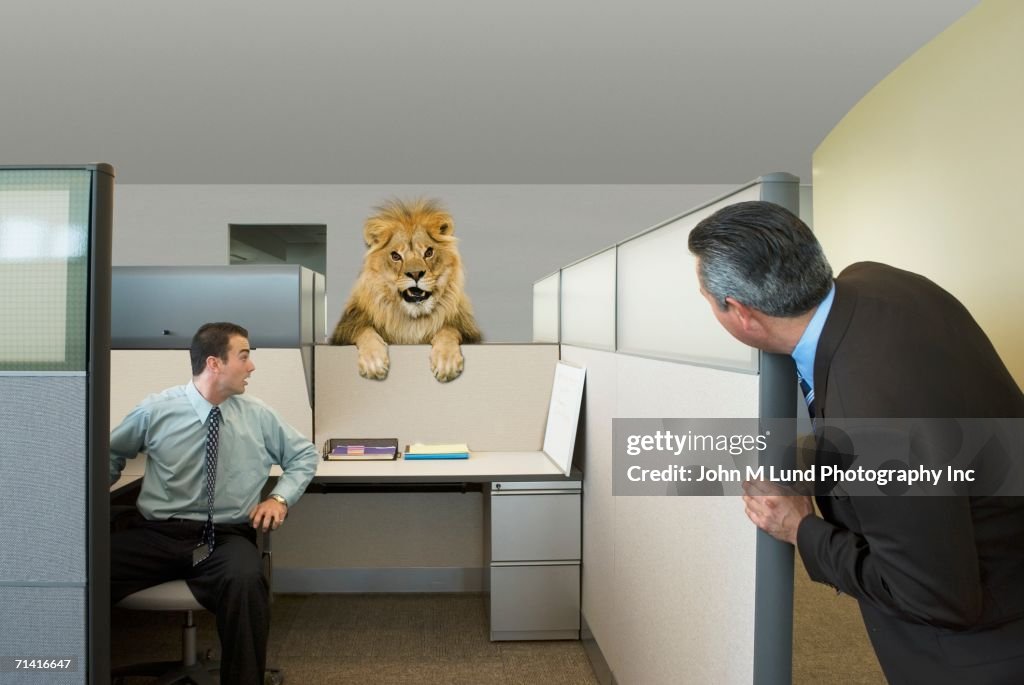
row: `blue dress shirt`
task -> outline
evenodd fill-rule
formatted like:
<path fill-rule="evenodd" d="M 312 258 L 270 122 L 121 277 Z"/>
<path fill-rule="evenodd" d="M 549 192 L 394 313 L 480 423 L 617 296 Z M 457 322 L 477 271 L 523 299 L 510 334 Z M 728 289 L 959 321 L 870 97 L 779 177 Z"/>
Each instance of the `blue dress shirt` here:
<path fill-rule="evenodd" d="M 795 360 L 798 375 L 805 380 L 813 391 L 814 385 L 814 366 L 817 348 L 821 333 L 831 308 L 835 294 L 835 287 L 834 282 L 829 292 L 819 305 L 790 356 Z"/>
<path fill-rule="evenodd" d="M 201 521 L 207 518 L 207 497 L 205 487 L 205 445 L 208 429 L 207 422 L 212 406 L 190 382 L 147 397 L 112 431 L 110 439 L 110 483 L 118 479 L 126 461 L 141 452 L 147 455 L 144 479 L 137 504 L 140 513 L 148 520 L 165 520 L 173 517 Z M 273 491 L 285 498 L 290 507 L 298 500 L 315 473 L 319 457 L 312 443 L 284 421 L 260 400 L 246 395 L 235 395 L 218 405 L 222 412 L 215 491 L 214 518 L 215 523 L 242 523 L 248 521 L 248 513 L 258 502 L 272 465 L 277 464 L 284 470 Z"/>

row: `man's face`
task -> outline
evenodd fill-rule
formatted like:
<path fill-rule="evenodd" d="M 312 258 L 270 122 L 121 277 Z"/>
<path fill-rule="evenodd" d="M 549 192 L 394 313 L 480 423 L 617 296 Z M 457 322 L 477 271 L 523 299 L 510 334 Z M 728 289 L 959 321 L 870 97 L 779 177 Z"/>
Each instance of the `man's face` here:
<path fill-rule="evenodd" d="M 219 372 L 217 378 L 219 388 L 228 396 L 241 394 L 245 392 L 246 380 L 256 368 L 250 357 L 250 347 L 248 339 L 240 335 L 236 335 L 231 337 L 227 354 L 227 361 L 219 360 Z"/>

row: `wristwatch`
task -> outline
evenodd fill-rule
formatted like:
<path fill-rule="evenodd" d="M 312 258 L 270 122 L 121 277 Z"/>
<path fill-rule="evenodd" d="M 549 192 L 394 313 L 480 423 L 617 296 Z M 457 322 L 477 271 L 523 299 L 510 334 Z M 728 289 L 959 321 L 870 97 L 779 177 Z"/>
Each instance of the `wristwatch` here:
<path fill-rule="evenodd" d="M 273 499 L 288 508 L 288 503 L 286 499 L 282 496 L 278 494 L 274 493 L 269 495 L 269 499 Z"/>

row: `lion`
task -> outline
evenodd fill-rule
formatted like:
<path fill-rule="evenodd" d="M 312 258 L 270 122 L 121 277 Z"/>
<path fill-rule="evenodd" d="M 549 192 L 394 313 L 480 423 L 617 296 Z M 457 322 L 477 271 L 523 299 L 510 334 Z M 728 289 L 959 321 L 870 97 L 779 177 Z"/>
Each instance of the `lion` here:
<path fill-rule="evenodd" d="M 364 239 L 368 249 L 364 257 L 362 269 L 332 336 L 331 344 L 355 344 L 358 350 L 358 372 L 364 378 L 384 380 L 389 372 L 388 344 L 431 344 L 430 368 L 437 381 L 448 382 L 462 374 L 464 364 L 460 343 L 477 343 L 483 339 L 474 318 L 470 301 L 464 291 L 464 275 L 452 218 L 436 200 L 420 199 L 408 203 L 395 199 L 375 208 L 377 213 L 367 219 L 364 226 Z"/>

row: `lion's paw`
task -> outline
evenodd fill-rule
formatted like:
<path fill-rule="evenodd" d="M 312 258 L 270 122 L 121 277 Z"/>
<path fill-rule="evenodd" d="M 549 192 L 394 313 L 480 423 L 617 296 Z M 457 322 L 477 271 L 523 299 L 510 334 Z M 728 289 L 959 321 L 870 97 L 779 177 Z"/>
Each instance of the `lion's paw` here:
<path fill-rule="evenodd" d="M 439 382 L 449 382 L 460 376 L 464 368 L 464 359 L 458 344 L 442 344 L 434 344 L 431 350 L 430 361 L 432 373 Z"/>
<path fill-rule="evenodd" d="M 386 346 L 363 346 L 359 347 L 358 364 L 358 369 L 360 376 L 368 379 L 377 380 L 384 380 L 388 377 L 390 363 L 388 351 Z"/>

